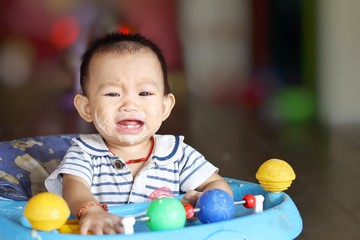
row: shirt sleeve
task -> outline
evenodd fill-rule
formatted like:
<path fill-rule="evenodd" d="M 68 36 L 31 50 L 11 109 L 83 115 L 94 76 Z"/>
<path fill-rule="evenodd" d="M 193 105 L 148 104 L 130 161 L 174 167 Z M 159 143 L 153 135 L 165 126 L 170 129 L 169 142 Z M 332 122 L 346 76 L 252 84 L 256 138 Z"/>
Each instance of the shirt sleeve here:
<path fill-rule="evenodd" d="M 52 173 L 50 175 L 45 181 L 45 186 L 49 192 L 57 194 L 61 196 L 62 194 L 62 174 L 69 174 L 74 175 L 80 177 L 85 180 L 88 185 L 91 186 L 93 173 L 93 170 L 91 158 L 88 154 L 84 153 L 78 144 L 73 144 L 69 149 L 64 158 L 56 170 Z"/>
<path fill-rule="evenodd" d="M 186 192 L 192 189 L 196 189 L 198 187 L 203 183 L 214 173 L 218 172 L 218 168 L 206 160 L 205 157 L 196 150 L 190 146 L 184 143 L 183 145 L 184 153 L 181 161 L 179 166 L 180 172 L 180 189 L 182 192 Z"/>

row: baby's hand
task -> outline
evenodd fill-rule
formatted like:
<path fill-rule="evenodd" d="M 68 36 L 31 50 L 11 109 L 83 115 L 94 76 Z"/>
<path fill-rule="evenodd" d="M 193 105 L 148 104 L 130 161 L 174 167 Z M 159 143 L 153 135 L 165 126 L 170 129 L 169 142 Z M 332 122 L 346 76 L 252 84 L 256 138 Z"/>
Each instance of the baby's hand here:
<path fill-rule="evenodd" d="M 105 211 L 99 207 L 91 207 L 82 213 L 81 217 L 79 221 L 80 227 L 80 232 L 83 236 L 89 231 L 96 235 L 113 234 L 122 233 L 121 222 L 122 218 L 118 216 L 109 213 Z"/>
<path fill-rule="evenodd" d="M 182 204 L 189 203 L 193 206 L 197 206 L 196 205 L 198 199 L 202 194 L 203 193 L 195 190 L 189 190 L 183 197 L 181 200 Z"/>

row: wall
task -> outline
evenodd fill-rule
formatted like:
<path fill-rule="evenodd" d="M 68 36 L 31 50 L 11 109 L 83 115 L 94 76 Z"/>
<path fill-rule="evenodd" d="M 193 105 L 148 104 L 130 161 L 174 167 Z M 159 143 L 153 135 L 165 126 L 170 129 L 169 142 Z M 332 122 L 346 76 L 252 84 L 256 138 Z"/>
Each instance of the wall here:
<path fill-rule="evenodd" d="M 319 112 L 321 120 L 328 125 L 349 124 L 360 124 L 360 93 L 359 95 L 360 85 L 359 73 L 360 67 L 360 26 L 359 28 L 360 19 L 359 15 L 360 9 L 360 1 L 356 0 L 346 0 L 342 1 L 334 0 L 320 0 L 318 8 L 318 58 L 319 96 Z"/>

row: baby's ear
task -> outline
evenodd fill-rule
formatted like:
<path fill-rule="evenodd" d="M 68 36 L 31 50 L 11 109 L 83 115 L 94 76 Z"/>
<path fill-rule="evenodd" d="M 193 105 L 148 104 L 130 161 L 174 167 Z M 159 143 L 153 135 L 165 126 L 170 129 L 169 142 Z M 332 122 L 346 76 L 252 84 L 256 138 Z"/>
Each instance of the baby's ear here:
<path fill-rule="evenodd" d="M 81 94 L 77 94 L 74 98 L 74 104 L 79 114 L 84 120 L 88 122 L 92 122 L 92 116 L 91 111 L 90 104 L 89 100 L 87 96 Z"/>
<path fill-rule="evenodd" d="M 171 112 L 175 104 L 175 96 L 173 94 L 169 93 L 170 94 L 165 95 L 163 101 L 163 121 L 167 119 Z"/>

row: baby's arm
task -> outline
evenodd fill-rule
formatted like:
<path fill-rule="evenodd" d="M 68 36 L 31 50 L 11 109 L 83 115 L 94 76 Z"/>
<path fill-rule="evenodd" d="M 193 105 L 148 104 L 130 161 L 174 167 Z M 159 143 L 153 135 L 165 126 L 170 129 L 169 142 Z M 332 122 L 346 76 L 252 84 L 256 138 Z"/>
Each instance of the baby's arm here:
<path fill-rule="evenodd" d="M 190 190 L 186 193 L 182 199 L 182 202 L 190 202 L 191 204 L 195 206 L 198 199 L 201 195 L 202 193 L 207 191 L 211 189 L 221 189 L 225 191 L 230 194 L 231 197 L 233 197 L 233 193 L 231 188 L 227 182 L 218 174 L 214 173 L 202 184 L 197 188 L 194 190 Z"/>
<path fill-rule="evenodd" d="M 89 231 L 90 231 L 94 234 L 100 235 L 105 234 L 113 234 L 121 232 L 121 217 L 111 214 L 110 214 L 101 207 L 99 206 L 92 206 L 82 211 L 81 216 L 79 220 L 80 228 L 80 233 L 84 235 Z M 91 203 L 98 203 L 91 192 L 89 187 L 85 181 L 79 177 L 67 174 L 64 173 L 62 183 L 63 187 L 62 194 L 69 206 L 73 215 L 77 216 L 78 211 L 83 207 Z"/>

